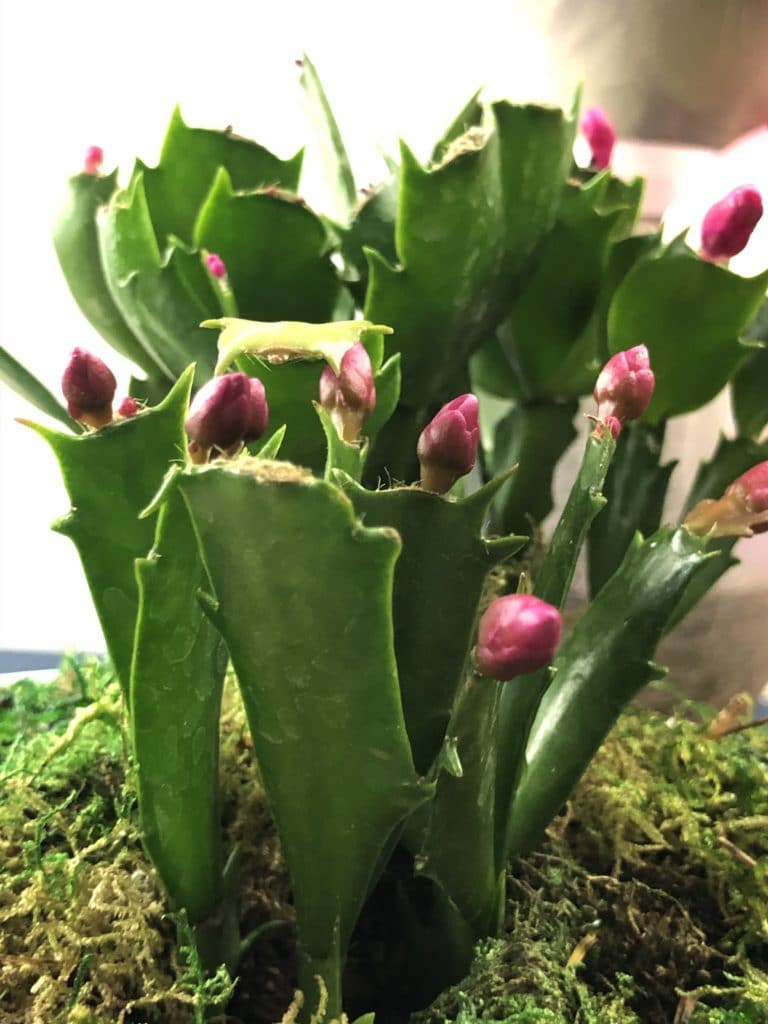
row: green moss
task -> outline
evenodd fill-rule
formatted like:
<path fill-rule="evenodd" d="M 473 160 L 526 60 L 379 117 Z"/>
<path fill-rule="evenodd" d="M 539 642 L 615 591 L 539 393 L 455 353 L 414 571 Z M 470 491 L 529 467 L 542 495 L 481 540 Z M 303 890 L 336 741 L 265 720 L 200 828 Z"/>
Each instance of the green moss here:
<path fill-rule="evenodd" d="M 638 709 L 622 717 L 540 850 L 510 868 L 504 936 L 480 946 L 470 976 L 413 1019 L 413 1024 L 476 1024 L 486 1021 L 527 1024 L 667 1024 L 684 1005 L 688 1024 L 768 1024 L 768 755 L 768 730 L 753 728 L 711 740 L 706 729 L 713 712 L 688 707 L 700 718 L 668 720 Z M 44 1020 L 60 1024 L 197 1024 L 225 1000 L 232 984 L 224 974 L 209 980 L 200 970 L 181 921 L 172 919 L 156 878 L 141 849 L 129 760 L 115 681 L 103 666 L 67 663 L 57 684 L 43 687 L 23 681 L 0 699 L 0 771 L 5 795 L 0 807 L 0 1021 Z M 257 933 L 224 1019 L 267 1023 L 281 1019 L 294 985 L 292 911 L 279 845 L 259 786 L 243 716 L 231 688 L 222 726 L 224 822 L 229 844 L 239 842 L 244 854 L 241 931 Z M 283 929 L 259 931 L 266 922 L 284 921 Z"/>

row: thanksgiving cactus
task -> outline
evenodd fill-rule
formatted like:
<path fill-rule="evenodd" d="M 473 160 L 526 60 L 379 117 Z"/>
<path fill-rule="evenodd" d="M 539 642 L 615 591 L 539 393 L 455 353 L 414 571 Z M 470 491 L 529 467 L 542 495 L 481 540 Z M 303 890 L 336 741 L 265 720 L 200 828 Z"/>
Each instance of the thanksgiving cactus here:
<path fill-rule="evenodd" d="M 54 450 L 72 505 L 55 527 L 77 545 L 128 713 L 144 842 L 174 908 L 186 911 L 204 965 L 239 970 L 238 855 L 224 847 L 219 807 L 219 718 L 225 674 L 231 664 L 243 699 L 263 786 L 278 829 L 295 901 L 303 988 L 311 1011 L 325 991 L 330 1016 L 374 1010 L 398 1020 L 465 972 L 477 940 L 499 929 L 508 859 L 533 849 L 627 701 L 664 671 L 652 662 L 658 640 L 728 567 L 733 537 L 766 528 L 764 422 L 742 367 L 768 383 L 765 360 L 740 339 L 764 300 L 768 272 L 748 280 L 713 262 L 724 246 L 699 255 L 679 240 L 633 234 L 643 183 L 619 181 L 607 170 L 614 131 L 601 111 L 581 120 L 594 152 L 590 169 L 571 166 L 578 112 L 471 100 L 422 164 L 404 144 L 384 183 L 358 201 L 346 151 L 316 71 L 305 58 L 301 76 L 335 194 L 333 219 L 314 212 L 297 193 L 302 153 L 285 160 L 231 133 L 189 128 L 175 110 L 157 168 L 137 161 L 121 189 L 95 146 L 70 187 L 54 236 L 62 270 L 84 315 L 138 373 L 114 411 L 115 380 L 104 362 L 77 348 L 63 374 L 64 405 L 7 353 L 0 350 L 0 376 L 70 432 L 29 423 Z M 682 525 L 662 525 L 662 505 L 672 467 L 661 462 L 666 421 L 704 404 L 731 381 L 741 436 L 724 440 L 696 478 Z M 591 426 L 570 496 L 544 549 L 528 539 L 551 509 L 552 474 L 572 438 L 579 399 L 594 393 Z M 561 640 L 561 611 L 585 545 L 594 600 Z M 351 1002 L 344 994 L 344 965 L 351 944 L 365 944 L 373 919 L 384 938 Z"/>

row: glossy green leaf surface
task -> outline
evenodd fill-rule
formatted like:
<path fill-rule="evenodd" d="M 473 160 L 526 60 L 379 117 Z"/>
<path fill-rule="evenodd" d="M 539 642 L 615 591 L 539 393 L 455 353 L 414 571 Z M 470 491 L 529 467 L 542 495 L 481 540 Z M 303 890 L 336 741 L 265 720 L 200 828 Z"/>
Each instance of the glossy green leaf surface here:
<path fill-rule="evenodd" d="M 140 171 L 132 180 L 127 189 L 115 196 L 99 226 L 99 235 L 103 265 L 109 288 L 126 321 L 149 353 L 170 379 L 176 379 L 191 362 L 196 362 L 196 382 L 198 386 L 212 376 L 216 355 L 214 338 L 199 326 L 201 321 L 219 312 L 218 302 L 198 253 L 174 240 L 163 253 L 158 246 L 145 194 L 143 176 Z"/>
<path fill-rule="evenodd" d="M 577 410 L 576 402 L 559 403 L 544 402 L 513 406 L 508 415 L 499 422 L 495 434 L 492 462 L 495 473 L 516 465 L 518 470 L 502 490 L 495 502 L 494 521 L 502 532 L 530 533 L 531 525 L 542 521 L 553 507 L 552 486 L 554 472 L 561 457 L 576 436 L 573 420 Z"/>
<path fill-rule="evenodd" d="M 700 407 L 720 392 L 747 353 L 739 343 L 740 336 L 759 308 L 768 286 L 768 272 L 753 278 L 742 278 L 721 267 L 702 260 L 692 251 L 672 242 L 657 258 L 642 260 L 627 274 L 613 297 L 608 318 L 609 347 L 612 353 L 641 344 L 647 345 L 656 379 L 656 388 L 645 418 L 655 424 L 666 416 L 677 415 Z"/>
<path fill-rule="evenodd" d="M 426 773 L 440 750 L 471 642 L 476 612 L 485 578 L 494 565 L 520 548 L 525 538 L 503 538 L 495 543 L 481 539 L 481 531 L 490 501 L 505 479 L 501 476 L 468 498 L 456 502 L 414 487 L 370 492 L 337 473 L 334 478 L 354 503 L 355 511 L 368 526 L 391 526 L 402 539 L 402 552 L 395 570 L 393 598 L 394 638 L 405 720 L 417 769 Z"/>
<path fill-rule="evenodd" d="M 403 354 L 404 404 L 421 407 L 440 392 L 473 349 L 487 336 L 507 310 L 512 282 L 525 266 L 532 251 L 553 222 L 570 161 L 573 121 L 557 110 L 497 103 L 490 108 L 490 128 L 485 140 L 471 145 L 465 153 L 429 171 L 420 165 L 407 147 L 403 146 L 396 233 L 397 267 L 372 251 L 369 257 L 370 277 L 364 315 L 395 327 L 394 346 Z"/>
<path fill-rule="evenodd" d="M 556 396 L 576 396 L 583 390 L 584 374 L 562 374 L 562 367 L 576 341 L 583 332 L 597 303 L 613 235 L 623 211 L 621 207 L 602 214 L 598 208 L 608 181 L 599 176 L 580 188 L 570 184 L 565 186 L 554 226 L 537 251 L 536 266 L 523 291 L 498 333 L 501 344 L 520 381 L 523 393 L 528 400 Z M 599 352 L 582 352 L 582 360 L 589 363 L 598 357 Z"/>
<path fill-rule="evenodd" d="M 88 321 L 119 353 L 132 361 L 151 377 L 162 376 L 162 371 L 126 322 L 109 289 L 101 261 L 97 228 L 97 211 L 111 199 L 117 187 L 117 170 L 107 176 L 80 174 L 69 179 L 67 196 L 54 224 L 53 241 L 62 271 L 75 301 Z"/>
<path fill-rule="evenodd" d="M 676 465 L 676 461 L 660 464 L 666 425 L 665 420 L 654 426 L 641 422 L 628 423 L 618 439 L 616 455 L 607 478 L 605 492 L 609 505 L 590 529 L 587 548 L 590 595 L 594 596 L 619 566 L 636 532 L 648 536 L 659 527 L 670 477 Z"/>
<path fill-rule="evenodd" d="M 417 857 L 418 873 L 431 878 L 444 890 L 479 939 L 495 932 L 499 910 L 499 874 L 494 847 L 496 762 L 498 750 L 497 716 L 500 691 L 499 683 L 471 675 L 460 688 L 447 731 L 448 738 L 455 746 L 461 766 L 461 777 L 444 771 L 438 776 L 436 796 L 429 806 L 425 835 Z"/>
<path fill-rule="evenodd" d="M 193 231 L 197 215 L 219 168 L 225 168 L 236 190 L 278 185 L 290 191 L 297 188 L 302 162 L 302 150 L 288 160 L 282 160 L 257 143 L 236 135 L 230 130 L 219 131 L 188 127 L 183 120 L 180 110 L 177 106 L 173 111 L 161 153 L 159 165 L 154 169 L 139 162 L 138 167 L 143 170 L 148 203 L 159 246 L 164 247 L 169 236 L 173 234 L 188 244 L 193 243 Z"/>
<path fill-rule="evenodd" d="M 193 926 L 217 912 L 222 895 L 223 862 L 219 792 L 219 714 L 227 653 L 220 635 L 203 612 L 196 594 L 208 585 L 189 514 L 180 493 L 173 489 L 160 510 L 152 552 L 136 561 L 139 601 L 130 690 L 130 724 L 144 844 L 176 909 L 184 907 Z"/>
<path fill-rule="evenodd" d="M 605 431 L 602 437 L 593 432 L 588 438 L 579 471 L 534 581 L 533 591 L 536 596 L 562 610 L 568 596 L 579 556 L 589 530 L 598 514 L 605 515 L 604 483 L 616 448 L 611 432 Z M 528 736 L 541 700 L 551 683 L 552 673 L 547 667 L 508 682 L 502 688 L 498 710 L 498 763 L 496 785 L 496 824 L 495 846 L 498 870 L 505 864 L 505 839 L 516 788 L 522 772 Z"/>
<path fill-rule="evenodd" d="M 40 411 L 66 425 L 72 432 L 79 433 L 82 429 L 81 425 L 70 417 L 66 409 L 54 395 L 32 374 L 9 353 L 0 347 L 0 380 Z"/>
<path fill-rule="evenodd" d="M 220 169 L 200 209 L 194 228 L 194 245 L 218 253 L 224 260 L 241 317 L 264 321 L 295 320 L 318 322 L 330 320 L 340 292 L 338 275 L 329 255 L 326 229 L 321 219 L 293 195 L 273 190 L 238 192 L 225 169 Z"/>
<path fill-rule="evenodd" d="M 138 516 L 154 496 L 170 464 L 182 456 L 186 444 L 183 426 L 191 384 L 191 370 L 184 374 L 159 406 L 91 433 L 73 436 L 30 424 L 51 446 L 59 463 L 72 510 L 56 522 L 52 528 L 73 540 L 79 554 L 110 655 L 124 693 L 128 692 L 138 600 L 134 561 L 150 552 L 154 537 L 154 523 Z"/>
<path fill-rule="evenodd" d="M 622 564 L 563 641 L 554 663 L 556 673 L 540 704 L 526 748 L 525 765 L 513 802 L 506 851 L 516 857 L 531 849 L 566 798 L 621 711 L 643 686 L 664 672 L 650 662 L 667 622 L 690 580 L 700 568 L 705 557 L 706 540 L 694 536 L 683 528 L 665 527 L 646 540 L 636 539 Z"/>
<path fill-rule="evenodd" d="M 361 199 L 360 203 L 355 207 L 349 227 L 341 234 L 341 253 L 345 261 L 345 281 L 359 303 L 363 305 L 368 281 L 368 264 L 365 253 L 370 249 L 374 250 L 392 265 L 398 260 L 395 244 L 395 225 L 400 181 L 398 170 Z"/>
<path fill-rule="evenodd" d="M 299 932 L 305 955 L 332 971 L 337 970 L 361 905 L 373 882 L 380 854 L 401 821 L 430 794 L 415 774 L 400 701 L 394 652 L 391 608 L 394 567 L 401 545 L 395 531 L 365 528 L 356 519 L 350 502 L 335 488 L 282 463 L 242 459 L 226 467 L 213 466 L 181 475 L 178 484 L 189 505 L 215 595 L 206 607 L 226 641 L 240 683 L 264 785 L 276 821 L 293 886 Z"/>
<path fill-rule="evenodd" d="M 740 436 L 757 439 L 768 422 L 768 402 L 765 397 L 768 392 L 768 299 L 766 299 L 757 314 L 744 333 L 744 341 L 763 346 L 747 353 L 743 364 L 731 381 L 731 405 Z"/>
<path fill-rule="evenodd" d="M 305 53 L 302 58 L 300 79 L 305 97 L 305 105 L 318 142 L 322 163 L 326 178 L 331 188 L 332 207 L 331 214 L 341 221 L 346 222 L 356 201 L 356 190 L 353 174 L 339 128 L 316 69 Z"/>

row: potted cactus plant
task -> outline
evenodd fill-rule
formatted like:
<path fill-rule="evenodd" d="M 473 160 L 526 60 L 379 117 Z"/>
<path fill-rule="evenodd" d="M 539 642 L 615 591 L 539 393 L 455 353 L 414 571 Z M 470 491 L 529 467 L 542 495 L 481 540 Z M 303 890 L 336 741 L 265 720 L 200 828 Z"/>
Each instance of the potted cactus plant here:
<path fill-rule="evenodd" d="M 54 526 L 76 544 L 94 599 L 127 718 L 144 847 L 176 912 L 183 912 L 203 971 L 239 972 L 241 858 L 222 842 L 218 731 L 224 678 L 230 664 L 244 703 L 258 768 L 290 877 L 306 1006 L 397 1021 L 425 1005 L 467 972 L 476 944 L 501 928 L 507 862 L 533 850 L 623 709 L 644 686 L 664 673 L 652 660 L 657 644 L 729 566 L 734 539 L 766 528 L 766 448 L 759 439 L 768 411 L 758 400 L 766 362 L 741 339 L 765 299 L 768 273 L 744 280 L 726 267 L 759 215 L 759 196 L 743 190 L 713 210 L 701 253 L 633 231 L 643 186 L 612 177 L 604 124 L 591 113 L 584 130 L 601 132 L 592 169 L 571 166 L 578 112 L 471 100 L 422 166 L 404 144 L 388 179 L 360 202 L 333 116 L 311 62 L 303 61 L 302 80 L 319 119 L 338 203 L 334 218 L 319 216 L 296 194 L 302 154 L 286 161 L 230 133 L 189 128 L 175 111 L 157 168 L 137 162 L 123 188 L 91 149 L 54 231 L 61 268 L 85 316 L 138 371 L 119 405 L 111 369 L 81 348 L 62 361 L 64 406 L 3 350 L 2 377 L 67 430 L 28 422 L 57 456 L 72 507 Z M 724 439 L 697 477 L 679 525 L 660 522 L 671 467 L 660 462 L 665 425 L 731 385 L 740 436 Z M 537 526 L 552 509 L 552 473 L 574 437 L 579 399 L 592 393 L 596 401 L 580 467 L 553 534 L 542 545 Z M 560 617 L 582 547 L 589 561 L 591 604 L 567 632 Z M 380 934 L 349 992 L 343 979 L 350 942 Z"/>

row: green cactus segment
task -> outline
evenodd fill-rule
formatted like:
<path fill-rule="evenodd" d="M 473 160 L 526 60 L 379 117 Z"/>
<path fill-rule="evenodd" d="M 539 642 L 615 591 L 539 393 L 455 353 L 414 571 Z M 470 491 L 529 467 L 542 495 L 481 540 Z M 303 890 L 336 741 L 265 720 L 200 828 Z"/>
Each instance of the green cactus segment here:
<path fill-rule="evenodd" d="M 134 569 L 135 558 L 144 557 L 153 545 L 154 526 L 148 519 L 139 519 L 139 514 L 151 500 L 170 464 L 182 455 L 185 442 L 183 426 L 193 374 L 186 372 L 159 406 L 93 432 L 75 437 L 29 423 L 51 446 L 59 463 L 72 510 L 52 526 L 73 541 L 79 553 L 110 656 L 127 698 L 138 602 L 138 592 Z"/>
<path fill-rule="evenodd" d="M 188 244 L 192 244 L 195 219 L 219 168 L 225 168 L 236 190 L 278 185 L 287 190 L 296 190 L 301 170 L 303 154 L 300 150 L 295 156 L 284 161 L 253 141 L 236 136 L 230 131 L 219 131 L 189 127 L 183 121 L 180 110 L 177 106 L 173 112 L 164 142 L 158 167 L 152 168 L 139 164 L 144 174 L 148 202 L 159 245 L 163 246 L 168 236 L 175 235 Z"/>
<path fill-rule="evenodd" d="M 366 317 L 392 324 L 397 333 L 395 343 L 403 358 L 404 404 L 413 407 L 423 407 L 442 392 L 475 347 L 485 339 L 508 310 L 510 287 L 526 265 L 534 248 L 553 223 L 570 162 L 574 120 L 553 109 L 497 103 L 490 108 L 489 131 L 467 137 L 465 147 L 454 146 L 455 157 L 430 171 L 422 167 L 407 147 L 403 146 L 396 238 L 399 266 L 393 266 L 376 253 L 369 253 L 370 278 L 365 307 Z"/>
<path fill-rule="evenodd" d="M 305 53 L 301 62 L 302 69 L 300 79 L 304 93 L 307 112 L 315 130 L 326 178 L 331 188 L 332 216 L 346 224 L 357 199 L 354 178 L 347 153 L 336 121 L 316 69 Z"/>
<path fill-rule="evenodd" d="M 185 908 L 193 926 L 216 913 L 222 896 L 222 852 L 218 776 L 218 743 L 220 704 L 227 654 L 220 636 L 203 612 L 196 594 L 207 583 L 190 517 L 180 493 L 173 488 L 161 508 L 154 545 L 149 557 L 136 560 L 139 602 L 130 689 L 131 731 L 144 844 L 176 909 Z"/>
<path fill-rule="evenodd" d="M 542 522 L 553 507 L 552 488 L 554 473 L 560 459 L 577 435 L 572 422 L 578 409 L 577 402 L 556 403 L 518 404 L 497 424 L 494 437 L 494 445 L 490 461 L 496 473 L 516 464 L 517 471 L 496 499 L 494 510 L 494 521 L 502 532 L 530 533 L 531 525 Z"/>
<path fill-rule="evenodd" d="M 444 770 L 439 776 L 435 798 L 430 805 L 425 837 L 416 858 L 417 872 L 431 878 L 443 888 L 478 938 L 495 932 L 499 909 L 499 877 L 494 848 L 496 759 L 498 746 L 497 717 L 500 689 L 496 682 L 471 675 L 462 685 L 447 730 L 448 741 L 455 747 L 461 767 L 461 776 Z"/>
<path fill-rule="evenodd" d="M 211 376 L 215 362 L 215 349 L 210 336 L 199 327 L 200 321 L 218 312 L 218 302 L 199 255 L 174 239 L 164 253 L 158 246 L 145 195 L 143 174 L 138 172 L 125 190 L 116 194 L 99 226 L 99 235 L 103 266 L 110 291 L 123 316 L 148 353 L 171 381 L 177 378 L 192 361 L 197 362 L 196 383 L 201 384 Z"/>
<path fill-rule="evenodd" d="M 613 353 L 641 344 L 647 345 L 657 384 L 645 418 L 653 423 L 698 408 L 715 396 L 725 385 L 748 351 L 739 343 L 739 337 L 762 303 L 768 284 L 768 271 L 754 278 L 742 278 L 720 266 L 704 261 L 676 240 L 655 258 L 638 262 L 620 284 L 612 300 L 608 320 L 609 349 Z"/>
<path fill-rule="evenodd" d="M 473 128 L 480 128 L 483 122 L 484 108 L 479 98 L 482 90 L 477 90 L 451 123 L 433 149 L 430 161 L 435 165 L 445 160 L 451 146 Z"/>
<path fill-rule="evenodd" d="M 665 527 L 643 542 L 638 536 L 621 565 L 565 639 L 554 662 L 556 673 L 540 704 L 526 748 L 525 763 L 513 804 L 507 836 L 507 853 L 516 857 L 531 849 L 566 798 L 625 705 L 650 681 L 663 675 L 663 670 L 650 662 L 668 620 L 689 583 L 705 560 L 706 539 L 693 536 L 685 528 Z"/>
<path fill-rule="evenodd" d="M 206 321 L 205 327 L 218 328 L 221 332 L 218 342 L 219 357 L 216 369 L 217 374 L 225 372 L 232 362 L 245 354 L 278 361 L 290 359 L 326 360 L 336 373 L 340 373 L 340 363 L 345 353 L 357 342 L 366 340 L 367 333 L 392 334 L 390 327 L 364 320 L 340 321 L 329 323 L 267 322 L 230 318 Z M 373 369 L 378 369 L 379 363 L 372 357 Z"/>
<path fill-rule="evenodd" d="M 748 354 L 743 365 L 731 380 L 731 401 L 733 413 L 740 436 L 757 438 L 768 422 L 768 404 L 765 400 L 765 396 L 768 391 L 768 299 L 766 299 L 754 319 L 745 332 L 742 340 L 747 344 L 760 346 Z"/>
<path fill-rule="evenodd" d="M 288 318 L 318 322 L 329 320 L 338 301 L 341 287 L 336 270 L 330 258 L 327 231 L 322 221 L 293 194 L 274 190 L 237 192 L 224 168 L 218 172 L 200 209 L 194 230 L 194 245 L 218 253 L 224 261 L 239 311 L 243 317 L 265 320 Z"/>
<path fill-rule="evenodd" d="M 229 468 L 215 466 L 179 475 L 179 485 L 190 508 L 216 599 L 207 609 L 226 641 L 242 691 L 258 761 L 291 875 L 302 947 L 311 961 L 339 960 L 369 888 L 382 850 L 397 827 L 432 792 L 415 774 L 402 713 L 393 644 L 391 607 L 394 566 L 401 545 L 394 531 L 361 527 L 350 504 L 337 489 L 285 463 L 240 459 Z"/>
<path fill-rule="evenodd" d="M 73 297 L 84 316 L 115 350 L 141 368 L 150 378 L 162 376 L 162 371 L 127 324 L 109 289 L 101 261 L 96 219 L 99 208 L 109 201 L 117 186 L 117 170 L 107 176 L 80 174 L 69 179 L 67 198 L 54 224 L 53 241 L 61 268 Z"/>
<path fill-rule="evenodd" d="M 368 191 L 354 211 L 354 215 L 348 228 L 341 232 L 341 253 L 345 262 L 344 279 L 359 304 L 363 306 L 368 280 L 368 266 L 366 251 L 372 249 L 392 264 L 396 263 L 395 228 L 400 179 L 398 169 L 372 191 Z"/>
<path fill-rule="evenodd" d="M 591 525 L 606 504 L 602 490 L 617 444 L 607 429 L 600 438 L 594 433 L 588 438 L 581 466 L 534 583 L 534 594 L 561 610 L 566 601 L 580 553 Z M 497 807 L 495 847 L 499 871 L 503 867 L 505 833 L 516 784 L 521 772 L 527 739 L 539 705 L 551 682 L 551 670 L 546 668 L 509 682 L 502 689 L 499 707 L 499 749 L 496 794 Z"/>
<path fill-rule="evenodd" d="M 733 481 L 749 469 L 768 458 L 768 442 L 758 443 L 747 438 L 728 439 L 722 436 L 711 460 L 701 465 L 685 503 L 684 513 L 688 512 L 699 501 L 706 498 L 719 498 Z M 668 622 L 667 631 L 671 631 L 685 617 L 720 578 L 740 561 L 731 553 L 738 539 L 729 537 L 711 539 L 708 550 L 719 553 L 719 557 L 708 558 L 686 589 L 678 606 Z"/>
<path fill-rule="evenodd" d="M 580 188 L 572 185 L 565 185 L 555 224 L 538 249 L 536 267 L 523 292 L 499 331 L 501 344 L 520 379 L 520 390 L 527 400 L 580 395 L 587 380 L 586 392 L 591 390 L 595 374 L 584 371 L 595 363 L 599 366 L 601 352 L 581 346 L 582 372 L 565 375 L 561 370 L 572 351 L 575 341 L 582 336 L 598 301 L 613 236 L 624 212 L 620 206 L 607 213 L 598 212 L 610 180 L 602 174 Z M 556 303 L 550 299 L 555 293 L 560 297 Z"/>
<path fill-rule="evenodd" d="M 587 545 L 589 589 L 593 597 L 618 567 L 636 532 L 648 536 L 659 527 L 670 477 L 677 463 L 660 464 L 666 424 L 663 419 L 656 426 L 640 422 L 628 424 L 620 435 L 605 490 L 608 507 L 591 527 Z"/>
<path fill-rule="evenodd" d="M 314 403 L 314 407 L 321 424 L 326 441 L 327 450 L 324 476 L 326 480 L 333 480 L 333 470 L 341 470 L 358 483 L 361 478 L 367 453 L 368 445 L 364 438 L 358 443 L 349 443 L 344 441 L 328 413 L 318 403 Z"/>
<path fill-rule="evenodd" d="M 464 667 L 483 586 L 488 571 L 504 557 L 508 557 L 523 545 L 525 538 L 505 538 L 502 547 L 482 539 L 480 535 L 490 501 L 506 478 L 502 475 L 468 498 L 457 502 L 414 488 L 400 488 L 384 491 L 367 491 L 339 473 L 333 477 L 352 501 L 357 514 L 368 526 L 391 526 L 402 538 L 403 550 L 396 567 L 393 598 L 395 645 L 404 713 L 417 770 L 425 773 L 439 754 Z"/>
<path fill-rule="evenodd" d="M 66 425 L 72 432 L 79 433 L 82 429 L 81 425 L 69 416 L 68 412 L 53 394 L 31 373 L 8 352 L 0 347 L 0 380 L 40 411 Z"/>

